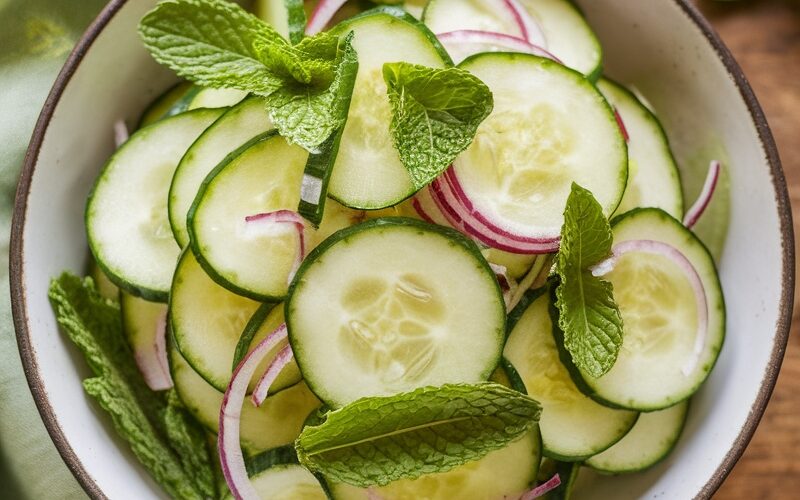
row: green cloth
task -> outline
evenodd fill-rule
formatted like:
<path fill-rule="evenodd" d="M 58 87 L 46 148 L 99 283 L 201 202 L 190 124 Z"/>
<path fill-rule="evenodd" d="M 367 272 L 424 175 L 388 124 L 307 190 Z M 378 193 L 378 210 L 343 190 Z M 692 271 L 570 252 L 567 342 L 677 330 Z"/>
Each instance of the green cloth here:
<path fill-rule="evenodd" d="M 0 0 L 0 145 L 0 259 L 0 287 L 3 291 L 0 299 L 0 497 L 19 499 L 52 499 L 83 498 L 87 497 L 58 454 L 45 429 L 34 403 L 23 373 L 10 312 L 8 265 L 8 242 L 15 189 L 24 154 L 39 112 L 60 68 L 80 35 L 103 6 L 106 0 Z"/>

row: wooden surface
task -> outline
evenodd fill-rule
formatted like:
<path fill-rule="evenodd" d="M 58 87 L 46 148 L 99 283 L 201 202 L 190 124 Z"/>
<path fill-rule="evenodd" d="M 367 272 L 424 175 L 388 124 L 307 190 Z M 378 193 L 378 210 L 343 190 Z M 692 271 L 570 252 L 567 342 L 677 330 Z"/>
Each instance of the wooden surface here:
<path fill-rule="evenodd" d="M 800 234 L 800 0 L 744 0 L 729 2 L 705 0 L 697 0 L 697 4 L 718 31 L 742 67 L 763 107 L 776 140 L 786 175 L 794 210 L 795 232 Z M 800 340 L 796 337 L 800 322 L 800 301 L 795 301 L 791 338 L 776 388 L 761 424 L 745 453 L 717 494 L 715 499 L 800 499 Z"/>

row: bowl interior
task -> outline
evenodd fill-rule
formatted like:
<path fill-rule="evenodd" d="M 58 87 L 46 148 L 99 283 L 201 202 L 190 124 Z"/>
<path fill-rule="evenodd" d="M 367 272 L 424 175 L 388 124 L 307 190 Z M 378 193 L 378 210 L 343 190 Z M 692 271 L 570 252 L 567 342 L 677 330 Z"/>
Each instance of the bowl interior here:
<path fill-rule="evenodd" d="M 730 186 L 729 197 L 717 203 L 719 212 L 729 212 L 729 233 L 718 264 L 728 307 L 728 327 L 725 347 L 710 380 L 693 399 L 688 424 L 677 449 L 665 462 L 645 473 L 615 478 L 587 477 L 593 486 L 584 489 L 587 498 L 686 497 L 712 493 L 748 440 L 771 390 L 786 340 L 791 309 L 793 250 L 785 188 L 770 166 L 778 167 L 773 145 L 766 132 L 766 147 L 759 136 L 760 114 L 753 115 L 741 89 L 712 42 L 679 1 L 584 0 L 579 2 L 603 42 L 607 74 L 636 88 L 648 99 L 665 125 L 682 169 L 689 202 L 698 191 L 708 163 L 714 156 L 724 160 Z M 115 498 L 145 498 L 164 495 L 119 440 L 104 415 L 84 393 L 80 381 L 88 374 L 81 356 L 58 331 L 46 294 L 49 280 L 67 268 L 80 273 L 86 266 L 87 248 L 83 220 L 84 202 L 96 175 L 113 149 L 112 123 L 121 118 L 134 125 L 143 107 L 175 80 L 173 75 L 153 62 L 139 42 L 135 28 L 140 17 L 156 0 L 115 0 L 103 14 L 108 22 L 95 25 L 96 39 L 86 38 L 82 46 L 83 58 L 73 56 L 74 74 L 64 74 L 47 106 L 27 162 L 15 216 L 17 230 L 12 251 L 12 281 L 15 318 L 28 377 L 46 423 L 69 465 L 90 493 Z M 719 224 L 700 229 L 714 241 L 721 242 Z"/>

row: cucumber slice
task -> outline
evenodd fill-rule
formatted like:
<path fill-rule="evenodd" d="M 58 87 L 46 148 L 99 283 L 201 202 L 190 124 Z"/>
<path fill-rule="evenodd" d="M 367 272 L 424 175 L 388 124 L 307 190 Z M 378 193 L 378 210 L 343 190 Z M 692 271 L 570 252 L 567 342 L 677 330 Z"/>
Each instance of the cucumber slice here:
<path fill-rule="evenodd" d="M 485 53 L 470 57 L 459 66 L 483 80 L 493 92 L 495 103 L 493 112 L 480 126 L 473 144 L 455 162 L 455 170 L 463 189 L 478 211 L 513 233 L 526 237 L 548 239 L 559 237 L 563 222 L 563 211 L 573 181 L 591 191 L 608 215 L 614 212 L 622 196 L 627 180 L 627 148 L 611 108 L 596 88 L 580 74 L 552 61 L 527 54 L 509 53 Z"/>
<path fill-rule="evenodd" d="M 404 218 L 375 219 L 338 232 L 326 240 L 306 258 L 294 281 L 285 307 L 290 342 L 304 378 L 317 396 L 335 409 L 364 396 L 385 395 L 408 391 L 422 386 L 486 380 L 498 364 L 504 335 L 505 304 L 494 274 L 473 243 L 455 231 Z"/>
<path fill-rule="evenodd" d="M 704 286 L 708 307 L 708 329 L 699 360 L 687 376 L 682 371 L 693 358 L 697 329 L 697 312 L 693 291 L 688 281 L 673 262 L 661 256 L 639 253 L 625 254 L 620 258 L 613 271 L 603 277 L 613 284 L 614 295 L 623 319 L 623 342 L 618 358 L 611 370 L 599 379 L 595 379 L 570 366 L 573 377 L 585 393 L 607 405 L 643 411 L 655 411 L 672 406 L 690 397 L 703 383 L 715 364 L 725 337 L 725 304 L 714 262 L 704 245 L 678 221 L 659 209 L 647 208 L 633 210 L 614 219 L 612 223 L 615 244 L 626 240 L 643 239 L 664 242 L 679 250 L 694 266 Z"/>
<path fill-rule="evenodd" d="M 293 43 L 298 43 L 303 37 L 306 24 L 306 17 L 303 0 L 256 0 L 253 7 L 253 11 L 257 17 L 269 24 L 285 38 Z"/>
<path fill-rule="evenodd" d="M 528 13 L 537 21 L 543 32 L 547 43 L 547 49 L 558 58 L 567 66 L 585 75 L 592 81 L 596 81 L 602 74 L 602 46 L 594 33 L 580 12 L 570 0 L 519 0 Z"/>
<path fill-rule="evenodd" d="M 98 177 L 88 200 L 85 217 L 89 246 L 99 266 L 117 286 L 132 294 L 149 300 L 166 301 L 175 264 L 179 251 L 173 240 L 166 215 L 167 190 L 170 180 L 181 157 L 201 133 L 221 114 L 224 110 L 199 110 L 170 117 L 138 131 L 111 157 Z"/>
<path fill-rule="evenodd" d="M 264 237 L 251 235 L 245 217 L 284 209 L 295 210 L 300 200 L 300 187 L 308 152 L 298 146 L 290 144 L 275 132 L 268 132 L 250 142 L 217 166 L 202 183 L 188 215 L 188 228 L 192 250 L 203 268 L 217 283 L 240 295 L 263 301 L 280 300 L 287 292 L 289 275 L 293 268 L 297 255 L 299 242 L 295 232 L 289 231 Z"/>
<path fill-rule="evenodd" d="M 668 138 L 656 116 L 629 91 L 613 81 L 603 78 L 596 85 L 612 106 L 618 111 L 628 133 L 629 179 L 622 201 L 616 211 L 621 214 L 638 207 L 651 207 L 660 208 L 678 220 L 683 217 L 683 196 L 678 168 L 669 146 Z"/>
<path fill-rule="evenodd" d="M 223 108 L 233 106 L 237 104 L 247 97 L 248 93 L 237 89 L 225 89 L 203 88 L 197 92 L 189 102 L 187 108 L 189 110 L 204 108 Z"/>
<path fill-rule="evenodd" d="M 186 111 L 190 101 L 201 88 L 188 82 L 182 82 L 173 86 L 151 103 L 141 116 L 139 120 L 138 128 L 142 128 L 158 121 L 164 118 Z"/>
<path fill-rule="evenodd" d="M 146 301 L 121 291 L 119 297 L 123 330 L 138 366 L 148 386 L 154 390 L 162 390 L 170 387 L 169 372 L 166 357 L 165 325 L 167 312 L 167 304 Z"/>
<path fill-rule="evenodd" d="M 600 472 L 614 474 L 636 472 L 649 468 L 664 459 L 672 450 L 676 444 L 684 427 L 689 405 L 687 400 L 670 408 L 650 413 L 643 413 L 633 428 L 623 439 L 607 450 L 587 460 L 586 465 Z"/>
<path fill-rule="evenodd" d="M 539 424 L 541 431 L 545 456 L 566 461 L 581 461 L 610 447 L 625 436 L 639 417 L 636 412 L 612 409 L 603 406 L 581 393 L 572 381 L 569 372 L 561 363 L 558 350 L 552 333 L 553 325 L 550 316 L 550 297 L 549 293 L 533 292 L 539 295 L 526 307 L 516 308 L 512 314 L 519 317 L 507 340 L 503 355 L 516 369 L 530 396 L 540 402 L 543 409 Z"/>
<path fill-rule="evenodd" d="M 283 322 L 283 311 L 279 306 L 259 321 L 251 322 L 259 307 L 258 303 L 235 294 L 220 286 L 207 276 L 190 251 L 184 251 L 176 269 L 170 299 L 170 324 L 176 344 L 182 355 L 198 374 L 217 390 L 222 392 L 226 389 L 232 374 L 232 362 L 243 331 L 247 332 L 245 326 L 250 327 L 254 332 L 248 345 L 253 347 Z M 281 373 L 274 392 L 300 381 L 299 372 L 293 361 Z M 283 342 L 274 348 L 257 372 L 260 377 L 269 362 L 287 343 Z"/>
<path fill-rule="evenodd" d="M 444 67 L 449 62 L 434 43 L 435 38 L 422 27 L 390 14 L 378 11 L 351 19 L 337 26 L 336 33 L 355 32 L 353 45 L 357 52 L 359 66 L 347 120 L 328 187 L 329 196 L 350 207 L 364 209 L 378 209 L 397 204 L 414 193 L 415 189 L 394 145 L 388 125 L 391 121 L 391 109 L 382 72 L 383 63 L 401 61 L 439 68 Z"/>
<path fill-rule="evenodd" d="M 187 228 L 187 214 L 203 181 L 209 173 L 231 153 L 255 137 L 273 129 L 263 98 L 251 97 L 230 109 L 209 127 L 191 146 L 181 160 L 175 172 L 170 186 L 168 206 L 170 225 L 175 238 L 182 249 L 189 244 L 189 236 Z"/>
<path fill-rule="evenodd" d="M 518 498 L 535 482 L 541 457 L 541 448 L 538 430 L 534 430 L 502 449 L 491 452 L 481 459 L 460 466 L 447 472 L 426 475 L 414 480 L 400 480 L 378 488 L 364 489 L 344 484 L 335 483 L 329 485 L 334 500 L 354 500 L 379 498 L 395 500 L 412 500 L 491 499 Z"/>
<path fill-rule="evenodd" d="M 251 477 L 251 481 L 255 490 L 261 499 L 278 500 L 328 500 L 325 491 L 317 478 L 305 468 L 297 464 L 283 464 L 274 466 Z"/>
<path fill-rule="evenodd" d="M 99 293 L 103 298 L 113 300 L 119 300 L 119 296 L 120 292 L 118 287 L 113 283 L 110 280 L 98 265 L 94 259 L 91 259 L 89 275 L 92 278 Z"/>
<path fill-rule="evenodd" d="M 523 36 L 520 26 L 510 14 L 505 9 L 498 11 L 494 3 L 481 0 L 430 0 L 426 6 L 422 18 L 424 23 L 435 33 L 444 33 L 459 30 L 473 30 L 502 33 L 522 38 Z"/>
<path fill-rule="evenodd" d="M 303 423 L 310 412 L 319 407 L 320 403 L 303 382 L 267 398 L 258 408 L 246 401 L 242 408 L 241 425 L 241 440 L 243 448 L 251 454 L 293 443 L 301 432 Z M 170 364 L 175 388 L 187 408 L 201 424 L 214 433 L 218 433 L 220 410 L 224 394 L 208 384 L 198 373 L 196 373 L 174 346 L 169 349 Z"/>
<path fill-rule="evenodd" d="M 540 483 L 544 482 L 552 478 L 554 474 L 559 474 L 561 484 L 556 488 L 546 493 L 544 497 L 540 497 L 546 500 L 568 500 L 571 498 L 582 464 L 578 462 L 565 462 L 546 458 L 543 460 L 539 470 L 538 478 Z"/>

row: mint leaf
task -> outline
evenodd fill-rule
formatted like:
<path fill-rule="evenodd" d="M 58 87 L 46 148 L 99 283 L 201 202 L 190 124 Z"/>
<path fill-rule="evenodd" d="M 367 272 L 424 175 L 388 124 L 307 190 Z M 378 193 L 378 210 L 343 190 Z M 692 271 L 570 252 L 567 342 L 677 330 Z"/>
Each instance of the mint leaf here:
<path fill-rule="evenodd" d="M 302 39 L 294 46 L 280 36 L 276 30 L 233 3 L 222 0 L 167 0 L 160 3 L 141 20 L 139 30 L 145 45 L 157 61 L 169 67 L 185 78 L 203 86 L 218 88 L 234 88 L 263 96 L 272 119 L 280 133 L 289 140 L 313 152 L 344 122 L 337 106 L 343 74 L 351 71 L 357 56 L 348 38 L 343 40 L 328 33 Z"/>
<path fill-rule="evenodd" d="M 393 113 L 390 129 L 396 149 L 416 188 L 422 188 L 433 180 L 446 169 L 459 154 L 469 147 L 481 122 L 490 114 L 493 108 L 493 97 L 488 87 L 476 77 L 461 69 L 455 68 L 437 69 L 401 62 L 384 64 L 383 72 Z"/>
<path fill-rule="evenodd" d="M 184 470 L 194 474 L 195 485 L 205 498 L 212 498 L 217 496 L 217 488 L 212 457 L 209 451 L 207 434 L 205 430 L 195 419 L 183 404 L 175 389 L 170 389 L 167 393 L 167 407 L 163 414 L 164 428 L 171 447 L 176 452 Z"/>
<path fill-rule="evenodd" d="M 179 75 L 199 85 L 216 88 L 233 88 L 268 96 L 284 83 L 263 62 L 253 43 L 257 39 L 262 41 L 269 40 L 275 44 L 288 44 L 275 30 L 235 4 L 222 0 L 168 0 L 160 3 L 143 17 L 139 26 L 139 31 L 146 47 L 158 62 L 171 68 Z"/>
<path fill-rule="evenodd" d="M 163 395 L 150 391 L 139 372 L 122 331 L 119 306 L 116 302 L 104 299 L 98 293 L 91 279 L 82 280 L 74 275 L 66 273 L 51 282 L 49 296 L 59 324 L 70 339 L 81 351 L 95 376 L 84 381 L 84 388 L 111 416 L 114 426 L 122 439 L 128 442 L 134 454 L 171 497 L 183 499 L 207 499 L 207 485 L 214 472 L 203 465 L 208 461 L 201 458 L 191 459 L 186 454 L 208 455 L 205 445 L 197 448 L 195 438 L 178 438 L 174 450 L 168 436 L 176 437 L 180 433 L 193 436 L 199 429 L 193 421 L 177 422 L 168 402 Z"/>
<path fill-rule="evenodd" d="M 559 310 L 559 326 L 564 333 L 564 345 L 578 368 L 596 378 L 608 372 L 616 361 L 622 342 L 622 318 L 613 297 L 613 289 L 610 283 L 592 274 L 590 267 L 610 256 L 613 239 L 610 226 L 599 203 L 590 192 L 573 183 L 564 214 L 564 223 L 561 234 L 561 245 L 557 258 L 556 271 L 561 280 L 556 291 L 556 305 Z"/>
<path fill-rule="evenodd" d="M 501 448 L 525 434 L 538 422 L 540 407 L 536 401 L 518 392 L 495 383 L 483 383 L 475 385 L 458 384 L 421 388 L 411 392 L 387 397 L 363 398 L 329 414 L 321 425 L 305 427 L 295 444 L 300 463 L 313 472 L 320 472 L 330 480 L 362 487 L 381 486 L 402 478 L 415 478 L 427 474 L 443 472 L 468 462 L 480 459 L 491 451 Z"/>
<path fill-rule="evenodd" d="M 325 87 L 289 85 L 282 87 L 266 98 L 271 119 L 283 136 L 291 132 L 291 139 L 313 153 L 321 153 L 320 146 L 345 124 L 358 66 L 357 55 L 352 45 L 352 33 L 337 41 L 335 67 L 330 84 Z M 307 67 L 310 73 L 319 79 L 322 75 L 324 70 L 319 62 L 323 59 L 320 55 L 330 48 L 310 38 L 306 38 L 297 46 L 306 53 L 316 56 Z M 316 37 L 328 37 L 332 35 L 323 33 Z M 304 45 L 307 40 L 312 40 Z"/>

